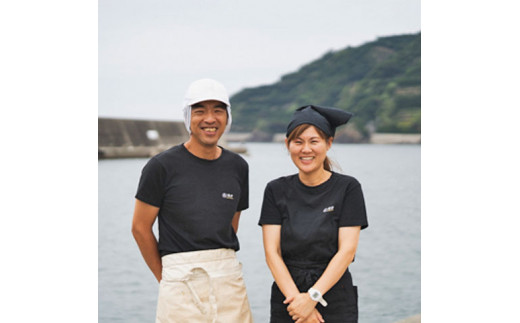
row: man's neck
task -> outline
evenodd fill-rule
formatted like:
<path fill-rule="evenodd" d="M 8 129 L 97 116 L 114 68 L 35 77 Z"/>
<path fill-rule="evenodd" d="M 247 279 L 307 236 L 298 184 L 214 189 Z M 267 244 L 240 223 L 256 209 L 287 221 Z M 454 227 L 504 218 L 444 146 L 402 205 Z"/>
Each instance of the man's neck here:
<path fill-rule="evenodd" d="M 206 146 L 196 142 L 190 139 L 184 145 L 187 150 L 192 154 L 199 158 L 203 159 L 210 160 L 218 159 L 222 153 L 222 149 L 217 145 Z"/>

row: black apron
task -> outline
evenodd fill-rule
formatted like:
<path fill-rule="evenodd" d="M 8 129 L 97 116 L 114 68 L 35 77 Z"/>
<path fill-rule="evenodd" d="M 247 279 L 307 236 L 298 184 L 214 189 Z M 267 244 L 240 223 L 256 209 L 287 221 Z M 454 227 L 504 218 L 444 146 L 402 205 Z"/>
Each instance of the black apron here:
<path fill-rule="evenodd" d="M 292 177 L 294 184 L 287 187 L 285 191 L 274 192 L 282 218 L 281 229 L 281 245 L 282 257 L 299 291 L 306 292 L 321 276 L 338 249 L 338 234 L 340 217 L 343 213 L 343 204 L 345 192 L 334 186 L 339 177 L 334 172 L 332 177 L 327 182 L 315 187 L 308 187 L 302 184 L 296 176 Z M 358 305 L 357 287 L 353 285 L 351 275 L 348 268 L 340 280 L 323 296 L 329 306 L 323 307 L 319 302 L 316 307 L 327 323 L 353 323 L 358 322 Z M 294 323 L 287 311 L 287 305 L 283 303 L 285 297 L 275 283 L 273 283 L 271 295 L 271 323 Z M 341 189 L 345 185 L 339 185 Z"/>
<path fill-rule="evenodd" d="M 319 312 L 327 323 L 358 323 L 358 304 L 357 286 L 353 286 L 351 275 L 347 267 L 347 270 L 337 283 L 323 296 L 329 306 L 323 307 L 319 302 L 316 307 Z M 328 264 L 300 264 L 286 263 L 286 264 L 293 279 L 300 292 L 305 292 L 312 287 L 322 274 Z M 294 322 L 288 313 L 287 308 L 288 304 L 283 304 L 285 297 L 276 284 L 277 283 L 273 283 L 271 291 L 271 323 L 292 323 Z"/>

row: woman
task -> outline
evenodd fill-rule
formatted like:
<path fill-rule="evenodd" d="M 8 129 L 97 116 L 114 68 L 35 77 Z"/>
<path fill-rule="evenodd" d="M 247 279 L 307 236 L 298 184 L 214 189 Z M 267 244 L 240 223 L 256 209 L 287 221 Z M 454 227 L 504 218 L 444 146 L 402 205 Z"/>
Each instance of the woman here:
<path fill-rule="evenodd" d="M 355 178 L 332 171 L 330 162 L 326 155 L 332 144 L 336 127 L 347 123 L 352 115 L 339 109 L 314 106 L 304 106 L 297 110 L 288 126 L 285 142 L 293 162 L 299 170 L 298 174 L 279 178 L 270 182 L 265 189 L 263 204 L 259 223 L 262 227 L 266 260 L 274 278 L 271 294 L 271 323 L 290 322 L 357 322 L 358 317 L 357 302 L 357 287 L 352 285 L 352 279 L 348 268 L 353 260 L 357 247 L 360 231 L 368 226 L 363 195 L 360 184 Z"/>

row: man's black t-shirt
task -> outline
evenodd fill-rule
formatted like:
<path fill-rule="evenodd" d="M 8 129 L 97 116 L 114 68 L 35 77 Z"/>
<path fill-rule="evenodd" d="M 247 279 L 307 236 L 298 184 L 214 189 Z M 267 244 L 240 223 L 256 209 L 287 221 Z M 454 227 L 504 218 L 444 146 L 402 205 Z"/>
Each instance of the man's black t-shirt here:
<path fill-rule="evenodd" d="M 338 250 L 338 228 L 345 226 L 359 226 L 363 229 L 368 226 L 364 199 L 361 186 L 355 178 L 333 172 L 330 178 L 325 182 L 317 186 L 311 187 L 304 185 L 299 179 L 298 174 L 279 178 L 268 183 L 265 190 L 259 225 L 274 224 L 281 225 L 281 248 L 283 260 L 293 263 L 310 263 L 319 264 L 328 263 Z"/>
<path fill-rule="evenodd" d="M 223 148 L 220 158 L 213 160 L 202 159 L 193 155 L 181 144 L 159 154 L 150 159 L 143 169 L 135 198 L 146 203 L 160 208 L 158 216 L 159 230 L 159 249 L 161 256 L 172 253 L 223 248 L 239 250 L 239 242 L 231 224 L 234 213 L 248 208 L 248 164 L 242 157 Z"/>

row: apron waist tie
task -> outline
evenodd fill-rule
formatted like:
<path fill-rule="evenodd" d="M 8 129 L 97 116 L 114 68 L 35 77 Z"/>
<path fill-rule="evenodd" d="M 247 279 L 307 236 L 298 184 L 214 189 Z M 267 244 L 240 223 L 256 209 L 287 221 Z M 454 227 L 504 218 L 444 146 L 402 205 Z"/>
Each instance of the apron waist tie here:
<path fill-rule="evenodd" d="M 306 292 L 309 288 L 313 286 L 323 273 L 328 265 L 328 263 L 317 263 L 305 262 L 290 260 L 286 260 L 285 262 L 288 269 L 294 281 L 298 288 L 302 292 Z M 344 275 L 347 275 L 349 271 L 348 267 Z"/>
<path fill-rule="evenodd" d="M 292 277 L 300 292 L 306 292 L 319 278 L 321 276 L 327 265 L 328 264 L 316 264 L 295 262 L 287 261 L 286 265 Z"/>

